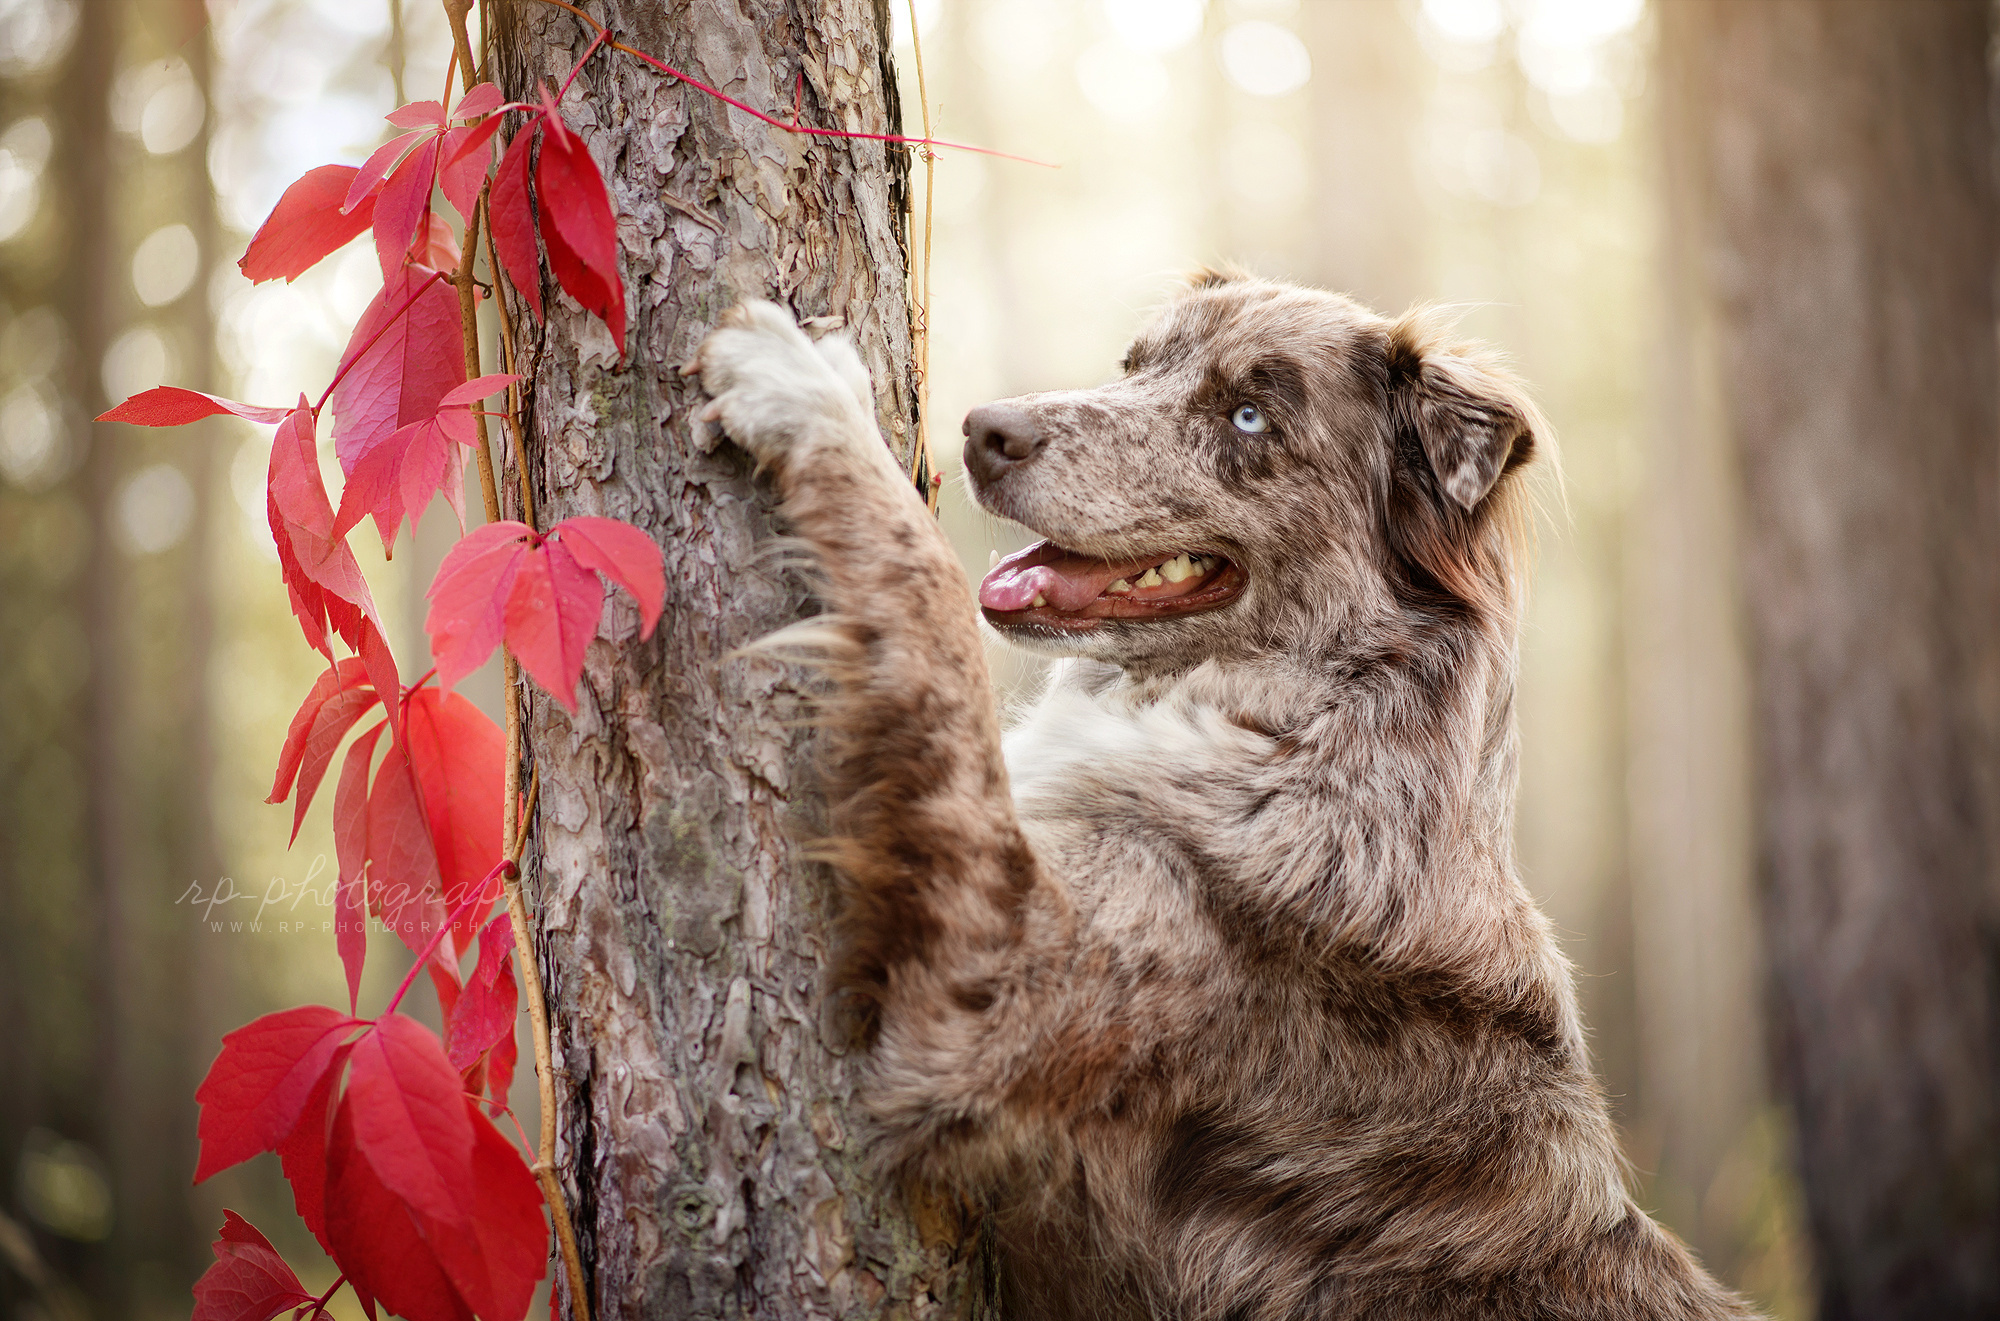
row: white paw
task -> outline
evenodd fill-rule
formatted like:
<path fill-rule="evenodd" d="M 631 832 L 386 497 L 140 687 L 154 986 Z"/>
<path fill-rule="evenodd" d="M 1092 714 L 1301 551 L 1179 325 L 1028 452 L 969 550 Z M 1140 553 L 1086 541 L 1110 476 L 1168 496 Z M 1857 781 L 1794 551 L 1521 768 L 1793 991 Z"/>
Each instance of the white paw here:
<path fill-rule="evenodd" d="M 840 443 L 857 435 L 873 437 L 873 407 L 868 375 L 851 348 L 838 341 L 811 342 L 785 310 L 765 300 L 747 300 L 728 312 L 701 345 L 694 362 L 682 369 L 685 375 L 698 371 L 711 401 L 698 416 L 721 425 L 727 435 L 764 465 L 781 465 L 802 449 Z"/>

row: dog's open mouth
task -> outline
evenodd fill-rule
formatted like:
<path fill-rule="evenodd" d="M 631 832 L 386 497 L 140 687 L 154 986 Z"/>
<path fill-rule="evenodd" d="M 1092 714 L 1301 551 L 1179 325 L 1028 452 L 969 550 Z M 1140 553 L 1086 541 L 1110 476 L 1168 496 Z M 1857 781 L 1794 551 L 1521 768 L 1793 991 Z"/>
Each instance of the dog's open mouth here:
<path fill-rule="evenodd" d="M 1159 619 L 1212 609 L 1238 597 L 1245 586 L 1245 575 L 1234 563 L 1217 554 L 1192 551 L 1118 561 L 1101 560 L 1043 541 L 998 561 L 980 585 L 979 600 L 989 621 L 997 625 L 1037 625 L 1076 630 L 1095 628 L 1105 619 L 1136 620 Z"/>

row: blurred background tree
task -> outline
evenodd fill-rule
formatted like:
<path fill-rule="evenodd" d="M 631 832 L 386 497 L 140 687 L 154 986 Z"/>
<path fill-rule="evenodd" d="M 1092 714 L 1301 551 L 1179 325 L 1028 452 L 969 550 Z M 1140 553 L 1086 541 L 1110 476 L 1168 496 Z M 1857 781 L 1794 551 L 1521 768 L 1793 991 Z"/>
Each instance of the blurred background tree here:
<path fill-rule="evenodd" d="M 1991 1314 L 1995 1156 L 1996 582 L 1989 7 L 1979 0 L 917 0 L 937 132 L 1058 162 L 1055 172 L 948 153 L 937 164 L 931 328 L 932 415 L 941 441 L 972 403 L 1108 378 L 1143 311 L 1199 260 L 1347 289 L 1381 309 L 1442 300 L 1515 357 L 1560 428 L 1566 485 L 1550 493 L 1522 674 L 1522 871 L 1563 931 L 1644 1202 L 1779 1317 Z M 159 434 L 89 424 L 103 403 L 164 379 L 276 404 L 326 377 L 376 277 L 364 243 L 288 286 L 249 288 L 232 262 L 283 186 L 312 164 L 361 159 L 397 101 L 438 95 L 449 41 L 432 0 L 0 0 L 0 774 L 0 1040 L 0 1317 L 181 1315 L 224 1201 L 269 1226 L 293 1225 L 285 1187 L 259 1162 L 191 1191 L 193 1088 L 223 1030 L 278 1005 L 339 998 L 339 972 L 315 897 L 331 853 L 323 804 L 289 852 L 287 812 L 260 804 L 283 726 L 316 669 L 287 616 L 260 504 L 268 438 L 232 421 Z M 424 654 L 418 613 L 444 525 L 433 510 L 415 552 L 369 568 L 405 667 Z M 974 572 L 1017 539 L 947 486 L 944 518 Z M 915 106 L 907 0 L 893 0 L 905 106 Z M 369 977 L 394 980 L 407 958 L 393 941 L 374 948 Z M 1032 682 L 1033 663 L 996 653 L 1003 682 Z M 319 1256 L 296 1228 L 279 1245 L 304 1266 Z"/>

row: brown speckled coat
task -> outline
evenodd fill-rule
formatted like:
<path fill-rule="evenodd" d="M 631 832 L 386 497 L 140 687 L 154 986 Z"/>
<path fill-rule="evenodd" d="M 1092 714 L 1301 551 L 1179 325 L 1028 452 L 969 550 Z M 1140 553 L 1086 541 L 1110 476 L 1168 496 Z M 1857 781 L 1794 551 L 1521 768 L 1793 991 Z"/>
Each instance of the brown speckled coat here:
<path fill-rule="evenodd" d="M 1425 317 L 1388 321 L 1333 295 L 1238 277 L 1202 276 L 1139 336 L 1117 383 L 1011 401 L 1037 433 L 1029 462 L 970 465 L 980 502 L 1076 552 L 1108 561 L 1188 550 L 1226 557 L 1246 578 L 1241 595 L 1209 611 L 1070 630 L 1012 622 L 1014 640 L 1066 656 L 1044 696 L 1003 739 L 984 669 L 973 598 L 949 548 L 871 430 L 865 374 L 842 344 L 810 344 L 776 307 L 749 303 L 706 342 L 699 361 L 713 419 L 776 473 L 788 518 L 822 563 L 827 616 L 773 641 L 817 649 L 835 672 L 834 852 L 848 881 L 846 986 L 872 1001 L 875 1140 L 891 1172 L 973 1191 L 997 1210 L 1010 1318 L 1738 1318 L 1750 1315 L 1627 1197 L 1614 1136 L 1586 1054 L 1567 964 L 1513 869 L 1514 691 L 1523 497 L 1516 474 L 1546 428 L 1519 386 L 1485 354 L 1449 344 Z M 1272 424 L 1246 436 L 1228 418 L 1248 401 Z"/>

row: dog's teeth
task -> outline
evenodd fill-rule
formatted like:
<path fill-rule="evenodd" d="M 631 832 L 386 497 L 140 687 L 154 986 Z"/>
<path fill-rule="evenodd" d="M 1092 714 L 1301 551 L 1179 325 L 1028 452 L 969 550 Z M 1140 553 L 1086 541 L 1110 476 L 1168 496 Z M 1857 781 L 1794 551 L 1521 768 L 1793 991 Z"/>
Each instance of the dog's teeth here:
<path fill-rule="evenodd" d="M 1043 593 L 1037 593 L 1030 605 L 1033 608 L 1040 608 L 1046 606 L 1047 602 Z"/>
<path fill-rule="evenodd" d="M 989 553 L 989 570 L 997 566 L 1001 557 L 997 549 L 992 549 Z"/>
<path fill-rule="evenodd" d="M 1160 586 L 1163 580 L 1159 568 L 1149 568 L 1137 581 L 1136 586 L 1140 588 L 1146 588 Z"/>
<path fill-rule="evenodd" d="M 1110 585 L 1107 591 L 1113 593 L 1129 593 L 1132 589 L 1132 585 L 1129 580 L 1122 578 Z"/>
<path fill-rule="evenodd" d="M 1178 583 L 1195 576 L 1197 572 L 1186 553 L 1182 553 L 1159 567 L 1159 573 L 1167 582 Z"/>

